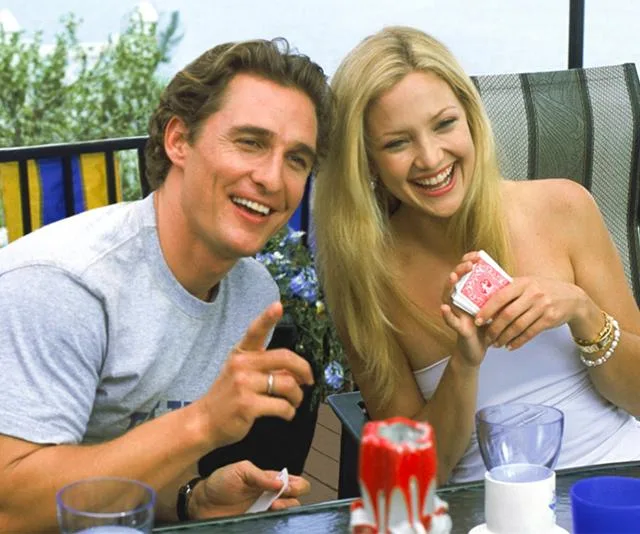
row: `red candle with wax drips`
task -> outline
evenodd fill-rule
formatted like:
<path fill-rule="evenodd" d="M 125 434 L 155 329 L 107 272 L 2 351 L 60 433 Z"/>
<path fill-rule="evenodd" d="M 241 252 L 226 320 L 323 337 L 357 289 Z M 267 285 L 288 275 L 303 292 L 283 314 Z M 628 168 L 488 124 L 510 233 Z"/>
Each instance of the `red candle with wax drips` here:
<path fill-rule="evenodd" d="M 351 509 L 351 526 L 353 534 L 386 533 L 408 534 L 445 533 L 450 531 L 451 525 L 446 504 L 435 495 L 437 462 L 433 432 L 430 424 L 399 417 L 367 423 L 364 428 L 360 448 L 359 477 L 362 498 L 353 503 Z"/>

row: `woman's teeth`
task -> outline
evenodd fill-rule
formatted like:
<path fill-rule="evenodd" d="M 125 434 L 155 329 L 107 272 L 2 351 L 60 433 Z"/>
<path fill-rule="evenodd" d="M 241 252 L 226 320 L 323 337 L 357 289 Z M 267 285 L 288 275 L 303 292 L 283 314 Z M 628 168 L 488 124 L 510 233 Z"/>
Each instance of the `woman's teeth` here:
<path fill-rule="evenodd" d="M 430 178 L 426 178 L 421 180 L 416 180 L 415 183 L 421 186 L 425 186 L 433 188 L 442 186 L 446 184 L 450 179 L 452 175 L 454 164 L 453 164 L 435 176 Z"/>

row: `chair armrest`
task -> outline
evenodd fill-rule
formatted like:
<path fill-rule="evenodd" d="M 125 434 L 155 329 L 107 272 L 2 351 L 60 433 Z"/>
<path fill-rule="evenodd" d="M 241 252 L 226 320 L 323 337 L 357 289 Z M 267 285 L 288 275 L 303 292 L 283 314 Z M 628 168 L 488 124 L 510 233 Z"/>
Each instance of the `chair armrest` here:
<path fill-rule="evenodd" d="M 337 394 L 328 396 L 327 401 L 342 424 L 339 471 L 338 498 L 343 499 L 360 496 L 358 480 L 358 459 L 360 443 L 363 427 L 369 419 L 360 391 Z"/>
<path fill-rule="evenodd" d="M 363 428 L 366 422 L 370 420 L 360 392 L 355 390 L 355 392 L 341 393 L 328 396 L 327 401 L 333 410 L 343 426 L 348 432 L 351 437 L 359 444 Z"/>

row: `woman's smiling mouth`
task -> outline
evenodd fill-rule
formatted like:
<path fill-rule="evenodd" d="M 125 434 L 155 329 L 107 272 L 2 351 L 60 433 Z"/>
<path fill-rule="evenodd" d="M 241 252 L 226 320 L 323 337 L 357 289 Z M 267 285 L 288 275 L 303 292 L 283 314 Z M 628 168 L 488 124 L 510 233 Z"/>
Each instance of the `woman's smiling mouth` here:
<path fill-rule="evenodd" d="M 413 184 L 431 189 L 438 189 L 442 187 L 446 187 L 451 181 L 453 174 L 454 166 L 454 162 L 450 166 L 437 173 L 435 176 L 433 176 L 412 181 Z"/>

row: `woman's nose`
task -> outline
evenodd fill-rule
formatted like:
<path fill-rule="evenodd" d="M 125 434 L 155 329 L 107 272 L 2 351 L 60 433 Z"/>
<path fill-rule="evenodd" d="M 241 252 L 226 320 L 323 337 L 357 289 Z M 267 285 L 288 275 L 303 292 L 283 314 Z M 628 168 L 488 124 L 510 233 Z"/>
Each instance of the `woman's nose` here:
<path fill-rule="evenodd" d="M 431 139 L 423 139 L 418 143 L 415 161 L 415 165 L 421 169 L 430 170 L 437 169 L 443 161 L 443 150 L 437 140 Z"/>

